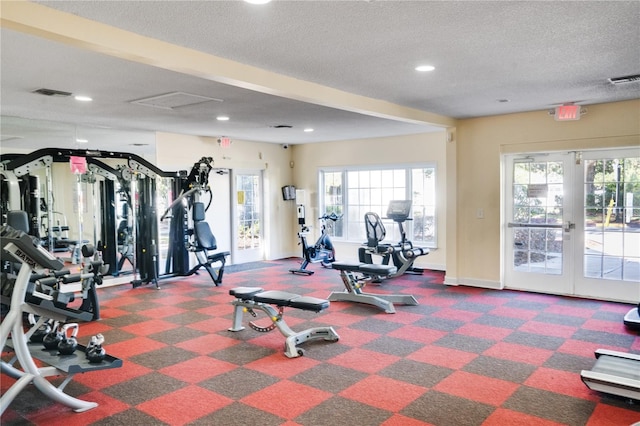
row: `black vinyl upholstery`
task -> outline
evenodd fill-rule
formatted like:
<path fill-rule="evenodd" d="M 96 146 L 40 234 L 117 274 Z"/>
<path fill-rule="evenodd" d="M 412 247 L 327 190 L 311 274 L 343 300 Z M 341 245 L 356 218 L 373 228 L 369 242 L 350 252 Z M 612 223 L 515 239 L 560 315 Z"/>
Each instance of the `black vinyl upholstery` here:
<path fill-rule="evenodd" d="M 29 221 L 28 217 L 27 212 L 20 210 L 14 210 L 7 213 L 7 225 L 17 230 L 27 233 L 29 232 Z"/>
<path fill-rule="evenodd" d="M 199 262 L 189 271 L 188 275 L 195 273 L 200 267 L 205 268 L 210 275 L 216 285 L 220 285 L 222 280 L 227 257 L 230 256 L 230 252 L 226 251 L 222 252 L 214 252 L 217 248 L 217 241 L 211 230 L 209 224 L 205 220 L 205 208 L 203 203 L 199 202 L 195 202 L 192 207 L 193 231 L 193 249 Z M 219 263 L 217 270 L 211 265 L 214 263 Z"/>
<path fill-rule="evenodd" d="M 216 239 L 212 232 L 208 223 L 203 221 L 199 221 L 194 223 L 194 233 L 196 238 L 197 248 L 208 250 L 217 250 L 217 244 Z"/>

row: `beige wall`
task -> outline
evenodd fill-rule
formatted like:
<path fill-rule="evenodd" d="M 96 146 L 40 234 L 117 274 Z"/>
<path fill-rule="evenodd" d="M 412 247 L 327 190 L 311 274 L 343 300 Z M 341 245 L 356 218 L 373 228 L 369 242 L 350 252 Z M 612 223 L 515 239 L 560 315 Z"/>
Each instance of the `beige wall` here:
<path fill-rule="evenodd" d="M 204 156 L 213 158 L 215 168 L 236 169 L 257 169 L 263 171 L 265 224 L 264 235 L 268 244 L 264 251 L 268 259 L 276 259 L 290 256 L 293 252 L 290 242 L 291 223 L 295 222 L 295 207 L 292 203 L 283 201 L 281 193 L 281 186 L 292 184 L 291 150 L 283 150 L 280 144 L 253 142 L 234 140 L 229 148 L 222 149 L 215 138 L 165 133 L 156 133 L 156 165 L 163 170 L 190 170 L 194 163 Z M 215 194 L 216 189 L 212 188 Z"/>
<path fill-rule="evenodd" d="M 447 281 L 451 283 L 496 287 L 501 284 L 501 256 L 500 252 L 501 222 L 500 200 L 501 188 L 501 153 L 581 150 L 640 145 L 640 100 L 623 102 L 587 106 L 588 112 L 579 121 L 557 122 L 544 111 L 462 120 L 458 122 L 456 131 L 457 173 L 457 209 L 456 236 L 448 236 L 447 243 L 456 260 L 454 269 L 447 268 Z M 478 208 L 484 209 L 484 219 L 475 218 Z"/>
<path fill-rule="evenodd" d="M 292 146 L 288 151 L 276 144 L 235 141 L 229 150 L 221 150 L 214 139 L 180 135 L 158 134 L 158 166 L 164 169 L 187 168 L 202 155 L 211 155 L 219 167 L 232 168 L 253 166 L 264 168 L 268 203 L 266 210 L 270 216 L 266 232 L 269 237 L 268 259 L 300 255 L 296 234 L 297 230 L 295 203 L 282 201 L 280 187 L 289 183 L 306 190 L 309 203 L 306 211 L 307 223 L 318 223 L 317 174 L 319 167 L 373 164 L 435 162 L 438 169 L 438 249 L 417 261 L 418 266 L 446 271 L 446 283 L 501 288 L 501 154 L 507 153 L 586 149 L 640 145 L 640 100 L 623 102 L 588 106 L 588 112 L 577 122 L 557 122 L 545 111 L 460 120 L 455 128 L 436 133 L 361 140 L 349 140 Z M 358 244 L 336 243 L 337 258 L 341 260 L 356 260 Z M 478 209 L 484 210 L 484 219 L 475 218 Z M 309 240 L 316 240 L 317 226 Z"/>
<path fill-rule="evenodd" d="M 420 267 L 444 270 L 446 263 L 446 225 L 447 221 L 446 204 L 446 135 L 444 129 L 442 132 L 394 137 L 319 143 L 293 146 L 294 171 L 293 175 L 296 188 L 306 190 L 309 204 L 306 209 L 306 221 L 309 225 L 318 223 L 318 171 L 320 167 L 339 166 L 427 163 L 435 163 L 437 170 L 438 230 L 438 247 L 427 256 L 419 257 L 415 264 Z M 336 256 L 338 260 L 350 261 L 358 259 L 357 251 L 361 243 L 334 243 L 336 247 Z M 293 222 L 291 228 L 293 241 L 295 241 L 297 228 Z M 317 238 L 317 232 L 309 238 L 312 242 Z"/>

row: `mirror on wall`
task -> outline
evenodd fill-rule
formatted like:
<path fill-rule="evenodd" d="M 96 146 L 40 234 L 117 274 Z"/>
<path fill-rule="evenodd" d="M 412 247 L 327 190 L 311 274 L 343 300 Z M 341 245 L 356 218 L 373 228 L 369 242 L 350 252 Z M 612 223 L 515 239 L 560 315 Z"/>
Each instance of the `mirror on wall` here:
<path fill-rule="evenodd" d="M 101 158 L 97 154 L 95 164 L 89 164 L 89 172 L 81 174 L 73 172 L 69 161 L 43 159 L 30 165 L 26 175 L 2 170 L 2 183 L 4 195 L 2 201 L 3 221 L 6 211 L 20 209 L 29 211 L 29 216 L 34 223 L 30 224 L 30 233 L 41 238 L 44 247 L 60 256 L 67 256 L 71 262 L 74 254 L 70 249 L 74 241 L 95 243 L 105 239 L 104 212 L 111 211 L 110 220 L 126 223 L 131 221 L 131 216 L 127 215 L 120 182 L 114 178 L 114 172 L 128 165 L 125 158 Z M 0 152 L 3 163 L 18 155 L 29 154 L 42 149 L 54 148 L 64 150 L 119 152 L 136 155 L 150 162 L 155 162 L 155 133 L 21 118 L 2 116 L 0 120 Z M 123 259 L 131 257 L 125 246 L 126 240 L 118 246 L 117 256 Z M 112 269 L 127 266 L 119 259 L 113 259 Z M 24 194 L 16 200 L 8 199 L 11 192 Z M 17 191 L 8 190 L 13 183 Z M 104 193 L 112 193 L 106 200 Z"/>
<path fill-rule="evenodd" d="M 90 150 L 106 150 L 131 153 L 141 156 L 151 162 L 155 162 L 155 132 L 122 129 L 85 124 L 77 124 L 4 116 L 0 116 L 0 153 L 4 154 L 13 152 L 26 153 L 45 148 L 58 148 Z"/>

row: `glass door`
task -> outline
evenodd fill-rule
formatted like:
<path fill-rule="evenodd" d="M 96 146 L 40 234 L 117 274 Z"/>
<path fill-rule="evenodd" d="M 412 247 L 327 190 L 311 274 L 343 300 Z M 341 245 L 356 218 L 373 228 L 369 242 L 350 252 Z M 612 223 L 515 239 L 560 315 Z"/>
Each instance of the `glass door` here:
<path fill-rule="evenodd" d="M 597 151 L 537 154 L 505 157 L 505 210 L 506 226 L 504 230 L 504 287 L 533 291 L 636 303 L 640 302 L 640 149 L 612 149 Z"/>
<path fill-rule="evenodd" d="M 263 232 L 262 175 L 262 171 L 233 171 L 233 182 L 234 188 L 232 194 L 235 198 L 233 201 L 234 209 L 233 241 L 232 260 L 234 264 L 264 260 L 264 249 Z"/>
<path fill-rule="evenodd" d="M 572 168 L 568 165 L 568 155 L 532 155 L 525 157 L 507 157 L 506 166 L 506 208 L 505 215 L 507 223 L 505 235 L 505 286 L 509 288 L 557 294 L 571 294 L 573 273 L 573 247 L 571 239 L 574 229 L 571 200 L 566 196 L 572 192 L 568 190 Z"/>
<path fill-rule="evenodd" d="M 584 227 L 580 243 L 581 249 L 576 261 L 576 268 L 580 273 L 575 288 L 575 294 L 584 296 L 625 301 L 635 303 L 640 302 L 640 149 L 621 149 L 617 150 L 583 152 L 580 161 L 582 169 L 579 185 L 582 217 Z"/>

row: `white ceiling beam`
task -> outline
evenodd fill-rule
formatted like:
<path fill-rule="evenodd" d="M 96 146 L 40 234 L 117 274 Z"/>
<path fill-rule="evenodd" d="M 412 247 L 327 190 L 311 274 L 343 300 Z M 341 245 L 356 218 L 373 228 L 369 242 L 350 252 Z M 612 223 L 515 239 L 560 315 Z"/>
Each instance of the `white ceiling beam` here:
<path fill-rule="evenodd" d="M 258 92 L 361 114 L 411 123 L 445 127 L 455 127 L 455 119 L 351 93 L 283 75 L 147 37 L 33 3 L 22 1 L 3 2 L 0 23 L 2 27 L 99 53 L 193 76 Z"/>

